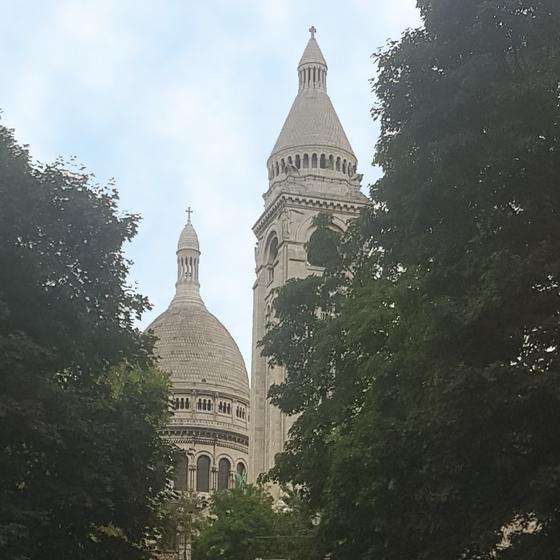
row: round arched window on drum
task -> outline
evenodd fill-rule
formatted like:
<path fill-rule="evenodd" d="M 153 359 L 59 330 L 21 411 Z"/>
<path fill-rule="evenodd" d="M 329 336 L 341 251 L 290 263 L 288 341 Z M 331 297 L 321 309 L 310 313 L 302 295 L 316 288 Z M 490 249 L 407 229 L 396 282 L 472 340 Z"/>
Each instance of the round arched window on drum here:
<path fill-rule="evenodd" d="M 229 486 L 230 475 L 231 471 L 231 465 L 230 461 L 226 458 L 221 458 L 218 464 L 218 491 L 226 490 Z"/>
<path fill-rule="evenodd" d="M 209 492 L 210 470 L 210 457 L 203 455 L 198 458 L 197 463 L 196 486 L 196 490 L 200 492 Z"/>

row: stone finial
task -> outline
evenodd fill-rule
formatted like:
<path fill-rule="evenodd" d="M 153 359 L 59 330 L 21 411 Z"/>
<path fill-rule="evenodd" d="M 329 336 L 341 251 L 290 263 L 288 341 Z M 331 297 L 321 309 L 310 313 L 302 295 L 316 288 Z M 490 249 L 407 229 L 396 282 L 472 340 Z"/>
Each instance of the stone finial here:
<path fill-rule="evenodd" d="M 186 223 L 190 224 L 191 222 L 191 215 L 193 212 L 193 211 L 190 206 L 189 206 L 186 211 L 188 218 L 188 222 Z"/>
<path fill-rule="evenodd" d="M 317 32 L 316 28 L 312 25 L 309 29 L 310 35 L 311 33 L 311 38 L 314 39 L 315 37 L 315 33 Z"/>

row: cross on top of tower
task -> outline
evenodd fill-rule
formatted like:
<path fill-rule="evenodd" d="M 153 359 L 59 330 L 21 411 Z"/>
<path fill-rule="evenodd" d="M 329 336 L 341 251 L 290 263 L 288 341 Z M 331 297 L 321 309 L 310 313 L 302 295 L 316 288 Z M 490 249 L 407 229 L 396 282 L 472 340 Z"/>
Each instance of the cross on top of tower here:
<path fill-rule="evenodd" d="M 315 33 L 317 32 L 316 28 L 312 25 L 309 29 L 310 35 L 311 33 L 311 38 L 315 39 Z"/>
<path fill-rule="evenodd" d="M 193 211 L 190 206 L 189 206 L 186 211 L 188 218 L 188 223 L 191 223 L 191 215 L 193 212 Z"/>

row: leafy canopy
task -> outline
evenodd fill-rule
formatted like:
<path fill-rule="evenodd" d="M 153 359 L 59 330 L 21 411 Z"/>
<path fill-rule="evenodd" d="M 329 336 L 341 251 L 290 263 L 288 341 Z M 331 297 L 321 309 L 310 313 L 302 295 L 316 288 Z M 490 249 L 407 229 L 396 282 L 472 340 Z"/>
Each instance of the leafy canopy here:
<path fill-rule="evenodd" d="M 2 475 L 0 502 L 0 556 L 5 559 L 66 558 L 144 558 L 141 548 L 150 535 L 167 476 L 168 448 L 157 436 L 167 410 L 167 379 L 154 369 L 151 352 L 152 342 L 133 327 L 133 320 L 147 308 L 147 301 L 127 285 L 128 263 L 121 247 L 136 234 L 138 216 L 119 214 L 115 189 L 94 187 L 91 176 L 58 162 L 43 166 L 32 163 L 27 149 L 16 143 L 10 130 L 0 126 L 0 341 L 0 471 Z"/>
<path fill-rule="evenodd" d="M 279 502 L 275 505 L 272 496 L 261 487 L 243 485 L 229 490 L 215 493 L 212 498 L 208 515 L 199 526 L 193 545 L 193 560 L 253 560 L 257 558 L 286 558 L 293 560 L 319 558 L 309 546 L 313 528 L 299 500 L 291 492 L 286 494 L 281 508 Z"/>
<path fill-rule="evenodd" d="M 382 126 L 374 157 L 385 173 L 371 188 L 372 204 L 339 245 L 337 265 L 326 268 L 324 276 L 290 282 L 276 299 L 276 323 L 264 339 L 264 353 L 286 368 L 286 381 L 270 391 L 271 398 L 287 414 L 301 413 L 272 475 L 280 481 L 298 483 L 305 501 L 321 514 L 317 545 L 337 558 L 429 559 L 495 558 L 532 560 L 557 557 L 560 549 L 560 355 L 560 101 L 560 8 L 556 0 L 418 0 L 424 27 L 410 30 L 375 56 L 380 71 L 373 85 L 377 100 L 373 113 Z"/>

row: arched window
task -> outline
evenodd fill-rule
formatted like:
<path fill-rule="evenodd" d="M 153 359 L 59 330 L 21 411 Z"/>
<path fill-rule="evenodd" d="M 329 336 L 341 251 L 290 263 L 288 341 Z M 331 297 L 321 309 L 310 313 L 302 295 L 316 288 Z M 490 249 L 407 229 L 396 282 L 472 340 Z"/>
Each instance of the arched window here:
<path fill-rule="evenodd" d="M 218 412 L 221 413 L 222 413 L 222 403 L 220 400 L 218 407 Z"/>
<path fill-rule="evenodd" d="M 237 475 L 237 482 L 238 484 L 246 481 L 246 469 L 245 465 L 241 462 L 240 461 L 237 465 L 236 469 Z"/>
<path fill-rule="evenodd" d="M 227 405 L 227 413 L 230 414 L 231 414 L 231 405 L 229 402 Z"/>
<path fill-rule="evenodd" d="M 295 165 L 297 169 L 300 169 L 301 167 L 301 158 L 299 154 L 295 156 Z"/>
<path fill-rule="evenodd" d="M 181 398 L 180 401 L 180 409 L 184 409 L 184 398 Z"/>
<path fill-rule="evenodd" d="M 328 168 L 332 170 L 334 170 L 334 156 L 331 154 L 329 157 L 329 163 Z"/>
<path fill-rule="evenodd" d="M 306 152 L 303 157 L 303 168 L 309 168 L 309 156 Z"/>
<path fill-rule="evenodd" d="M 187 490 L 188 478 L 188 458 L 183 451 L 178 450 L 174 457 L 174 474 L 173 485 L 175 490 L 181 490 L 179 491 Z"/>
<path fill-rule="evenodd" d="M 281 162 L 281 172 L 284 173 L 285 173 L 286 169 L 285 161 L 282 157 Z"/>
<path fill-rule="evenodd" d="M 343 163 L 342 170 L 345 175 L 347 171 L 347 163 L 345 159 L 344 158 Z"/>
<path fill-rule="evenodd" d="M 317 154 L 312 154 L 312 168 L 317 168 Z"/>
<path fill-rule="evenodd" d="M 320 234 L 317 230 L 313 232 L 306 246 L 307 254 L 308 252 L 307 260 L 310 265 L 315 266 L 324 267 L 335 262 L 338 256 L 338 247 L 337 242 L 339 237 L 339 233 L 330 229 Z"/>
<path fill-rule="evenodd" d="M 202 401 L 199 397 L 197 404 L 197 408 L 198 410 L 202 410 Z"/>
<path fill-rule="evenodd" d="M 174 407 L 177 411 L 178 408 L 179 410 L 180 402 L 179 398 L 175 398 L 174 403 Z"/>
<path fill-rule="evenodd" d="M 224 490 L 228 489 L 231 470 L 231 466 L 230 462 L 227 458 L 223 458 L 219 460 L 218 469 L 218 491 Z"/>
<path fill-rule="evenodd" d="M 277 161 L 274 166 L 275 170 L 275 176 L 278 176 L 279 174 L 279 165 Z"/>
<path fill-rule="evenodd" d="M 293 163 L 293 161 L 291 156 L 288 156 L 288 162 L 291 166 Z"/>
<path fill-rule="evenodd" d="M 326 169 L 326 158 L 325 154 L 321 154 L 320 159 L 320 168 L 324 169 L 325 167 Z"/>
<path fill-rule="evenodd" d="M 341 170 L 341 158 L 339 157 L 337 157 L 336 162 L 336 170 L 339 171 Z"/>
<path fill-rule="evenodd" d="M 267 260 L 269 265 L 273 265 L 275 262 L 277 258 L 278 254 L 278 239 L 275 234 L 269 241 L 268 258 Z"/>
<path fill-rule="evenodd" d="M 210 400 L 208 400 L 208 410 L 211 411 L 212 411 L 212 401 Z"/>
<path fill-rule="evenodd" d="M 275 264 L 277 260 L 278 254 L 278 239 L 274 233 L 269 239 L 268 243 L 267 256 L 267 282 L 270 283 L 274 281 Z"/>
<path fill-rule="evenodd" d="M 196 490 L 200 492 L 209 492 L 210 470 L 210 457 L 203 455 L 198 458 L 197 463 L 196 486 Z"/>

